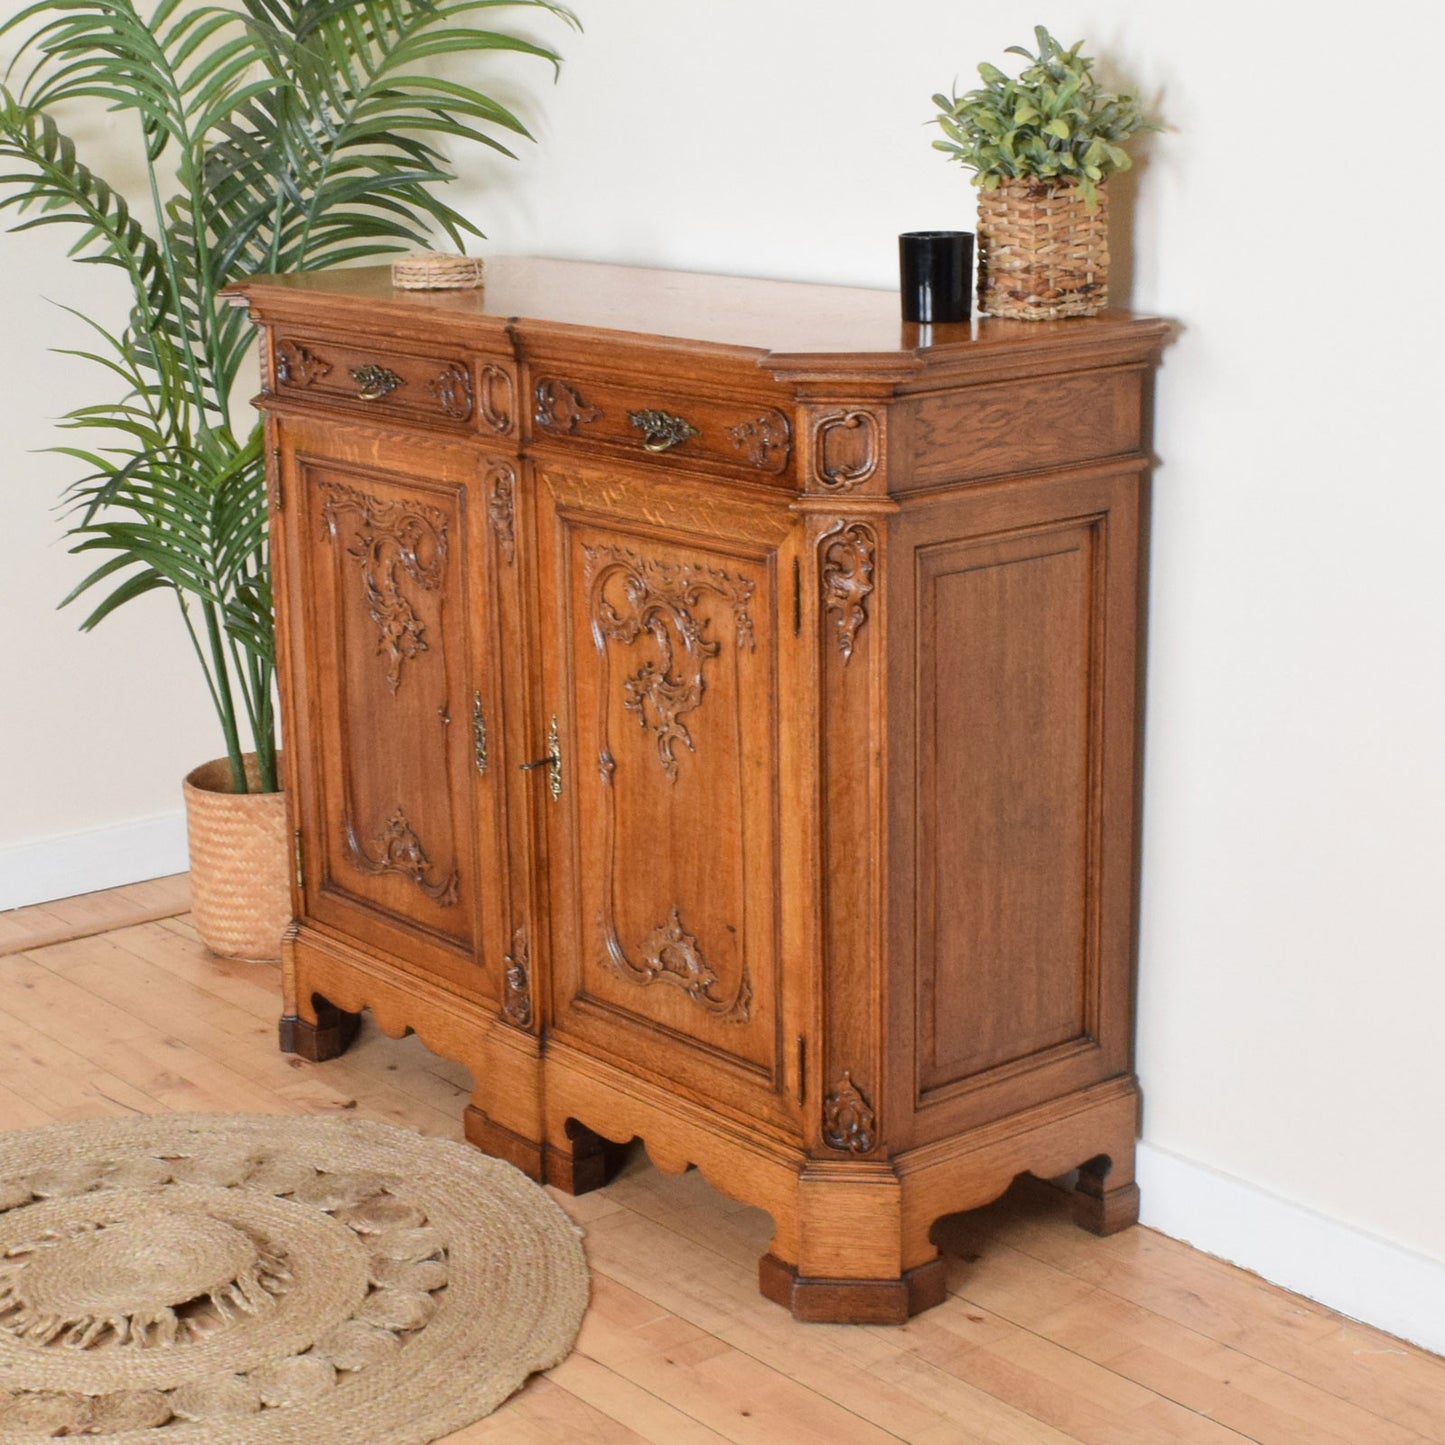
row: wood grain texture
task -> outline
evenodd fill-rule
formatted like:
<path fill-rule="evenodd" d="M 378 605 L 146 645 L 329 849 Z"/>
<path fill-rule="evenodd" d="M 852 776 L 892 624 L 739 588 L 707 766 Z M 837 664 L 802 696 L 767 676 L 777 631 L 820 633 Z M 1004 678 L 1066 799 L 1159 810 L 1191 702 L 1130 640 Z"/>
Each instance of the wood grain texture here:
<path fill-rule="evenodd" d="M 1071 523 L 1020 538 L 931 547 L 918 563 L 920 800 L 918 854 L 924 865 L 918 949 L 920 992 L 919 1084 L 924 1093 L 1084 1036 L 1087 973 L 1089 855 L 1098 820 L 1090 818 L 1090 713 L 1099 661 L 1090 656 L 1098 543 L 1094 525 Z M 992 1005 L 1006 994 L 1012 1006 L 1005 1012 Z"/>
<path fill-rule="evenodd" d="M 509 321 L 525 317 L 538 341 L 569 347 L 603 332 L 623 337 L 661 338 L 720 351 L 765 354 L 771 370 L 809 376 L 849 368 L 858 357 L 900 376 L 959 366 L 981 374 L 1011 368 L 1022 352 L 1035 368 L 1042 358 L 1061 365 L 1078 352 L 1106 347 L 1138 352 L 1142 338 L 1136 317 L 1110 310 L 1081 327 L 1077 321 L 1030 323 L 992 317 L 928 329 L 901 323 L 897 292 L 706 275 L 520 257 L 488 259 L 486 286 L 473 292 L 395 291 L 384 266 L 258 278 L 235 288 L 235 293 L 261 320 L 312 320 L 323 310 L 333 328 L 374 335 L 378 330 L 425 340 L 447 330 L 493 352 L 503 350 Z M 1154 322 L 1144 350 L 1153 349 L 1169 330 L 1165 323 Z"/>
<path fill-rule="evenodd" d="M 919 398 L 909 419 L 915 436 L 916 460 L 908 485 L 912 488 L 982 479 L 1133 452 L 1138 448 L 1147 375 L 1143 368 L 1111 369 L 960 389 Z"/>
<path fill-rule="evenodd" d="M 714 1192 L 696 1172 L 662 1175 L 635 1150 L 611 1185 L 577 1198 L 553 1194 L 581 1225 L 593 1277 L 592 1301 L 574 1354 L 492 1414 L 438 1445 L 578 1439 L 680 1445 L 909 1441 L 914 1445 L 1152 1445 L 1180 1441 L 1216 1445 L 1441 1445 L 1445 1440 L 1445 1362 L 1143 1228 L 1096 1240 L 1073 1228 L 1068 1195 L 1042 1184 L 1018 1185 L 996 1204 L 940 1223 L 947 1298 L 903 1327 L 800 1324 L 756 1293 L 756 1263 L 772 1229 L 766 1215 Z M 416 1037 L 389 1039 L 369 1022 L 347 1056 L 320 1066 L 276 1054 L 272 1037 L 280 983 L 276 967 L 213 959 L 183 917 L 150 922 L 143 889 L 127 927 L 124 889 L 102 901 L 111 930 L 7 958 L 0 990 L 0 1128 L 197 1107 L 309 1112 L 338 1109 L 454 1138 L 472 1082 L 464 1068 L 428 1053 Z M 63 916 L 95 917 L 84 905 L 53 905 Z"/>

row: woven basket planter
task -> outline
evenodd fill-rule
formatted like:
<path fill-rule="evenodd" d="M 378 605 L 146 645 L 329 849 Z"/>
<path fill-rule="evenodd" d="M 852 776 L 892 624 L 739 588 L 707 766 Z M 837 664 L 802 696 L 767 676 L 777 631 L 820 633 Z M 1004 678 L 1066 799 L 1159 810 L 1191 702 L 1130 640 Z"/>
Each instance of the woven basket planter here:
<path fill-rule="evenodd" d="M 209 949 L 222 957 L 275 961 L 280 959 L 282 938 L 292 919 L 285 795 L 281 792 L 236 794 L 231 791 L 230 766 L 224 757 L 195 768 L 184 780 L 194 926 Z M 254 785 L 257 778 L 254 755 L 246 755 L 247 776 Z"/>
<path fill-rule="evenodd" d="M 1109 257 L 1107 239 L 1107 191 L 1100 186 L 1095 209 L 1089 212 L 1076 183 L 1056 180 L 1020 179 L 1001 181 L 996 190 L 978 192 L 979 309 L 990 316 L 1037 320 L 1094 315 L 1106 306 Z"/>

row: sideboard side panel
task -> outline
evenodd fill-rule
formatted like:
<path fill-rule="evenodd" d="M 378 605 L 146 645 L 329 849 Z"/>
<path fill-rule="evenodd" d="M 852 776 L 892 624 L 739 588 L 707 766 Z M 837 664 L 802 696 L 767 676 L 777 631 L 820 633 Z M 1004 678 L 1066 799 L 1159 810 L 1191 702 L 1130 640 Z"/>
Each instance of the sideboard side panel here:
<path fill-rule="evenodd" d="M 895 1057 L 911 1059 L 914 1144 L 987 1122 L 1124 1073 L 1129 1069 L 1134 906 L 1135 730 L 1140 469 L 1132 467 L 1020 479 L 913 499 L 891 526 L 893 627 L 890 675 L 890 956 L 894 960 L 892 1034 Z"/>

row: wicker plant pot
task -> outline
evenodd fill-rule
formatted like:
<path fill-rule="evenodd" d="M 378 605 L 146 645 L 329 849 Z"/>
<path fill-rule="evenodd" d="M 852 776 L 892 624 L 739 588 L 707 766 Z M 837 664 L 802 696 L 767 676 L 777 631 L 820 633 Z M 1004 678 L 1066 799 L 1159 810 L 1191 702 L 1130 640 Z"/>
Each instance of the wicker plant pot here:
<path fill-rule="evenodd" d="M 1001 181 L 996 190 L 978 192 L 979 310 L 987 315 L 1035 320 L 1094 315 L 1107 305 L 1107 191 L 1100 186 L 1095 210 L 1089 211 L 1075 181 L 1019 179 Z"/>
<path fill-rule="evenodd" d="M 272 961 L 280 959 L 282 938 L 292 919 L 285 793 L 232 793 L 229 763 L 223 757 L 196 768 L 184 780 L 190 864 L 193 921 L 208 949 L 222 957 Z M 246 764 L 249 780 L 256 782 L 255 755 L 247 755 Z"/>

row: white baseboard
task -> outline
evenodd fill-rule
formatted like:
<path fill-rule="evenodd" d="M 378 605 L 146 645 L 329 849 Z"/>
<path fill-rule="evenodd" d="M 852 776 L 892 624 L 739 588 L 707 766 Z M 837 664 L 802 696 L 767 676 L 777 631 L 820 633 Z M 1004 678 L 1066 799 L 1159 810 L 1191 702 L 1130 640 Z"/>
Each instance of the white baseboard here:
<path fill-rule="evenodd" d="M 1137 1158 L 1142 1223 L 1350 1317 L 1438 1353 L 1445 1353 L 1445 1264 L 1381 1240 L 1234 1178 L 1141 1142 Z"/>
<path fill-rule="evenodd" d="M 184 811 L 177 812 L 30 842 L 0 847 L 0 911 L 166 876 L 186 871 L 188 864 Z"/>

